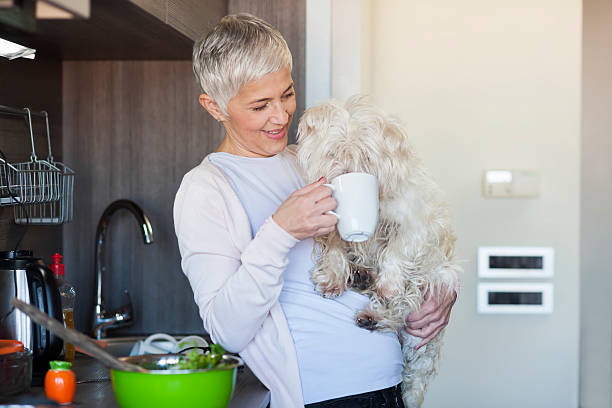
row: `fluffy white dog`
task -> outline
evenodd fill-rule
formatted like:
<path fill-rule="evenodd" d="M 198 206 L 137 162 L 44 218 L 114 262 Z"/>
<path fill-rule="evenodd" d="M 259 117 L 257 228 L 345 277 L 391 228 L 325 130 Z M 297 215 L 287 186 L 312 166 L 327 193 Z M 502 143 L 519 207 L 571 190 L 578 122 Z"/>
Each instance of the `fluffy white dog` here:
<path fill-rule="evenodd" d="M 428 291 L 435 296 L 455 290 L 459 283 L 460 267 L 453 262 L 455 237 L 447 208 L 441 198 L 441 192 L 416 155 L 401 124 L 358 96 L 354 96 L 343 106 L 333 101 L 308 109 L 300 120 L 298 131 L 298 159 L 309 183 L 323 176 L 330 180 L 339 175 L 350 172 L 364 172 L 377 176 L 379 187 L 379 219 L 374 235 L 363 243 L 344 242 L 337 231 L 315 239 L 315 268 L 312 274 L 312 279 L 318 291 L 325 297 L 338 296 L 349 288 L 370 296 L 369 307 L 357 313 L 355 320 L 358 325 L 369 330 L 394 330 L 400 338 L 404 358 L 403 387 L 404 404 L 409 408 L 421 406 L 426 386 L 437 370 L 442 333 L 416 352 L 414 348 L 422 340 L 406 333 L 403 329 L 408 314 L 419 309 Z"/>

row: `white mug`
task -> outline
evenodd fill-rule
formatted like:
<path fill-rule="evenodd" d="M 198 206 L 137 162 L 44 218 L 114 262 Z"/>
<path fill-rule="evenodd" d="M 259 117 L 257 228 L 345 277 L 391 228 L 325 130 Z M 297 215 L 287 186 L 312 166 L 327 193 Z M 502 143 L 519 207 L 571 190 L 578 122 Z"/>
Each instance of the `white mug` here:
<path fill-rule="evenodd" d="M 363 242 L 370 238 L 374 232 L 377 223 L 378 209 L 378 189 L 377 180 L 375 176 L 365 173 L 359 173 L 355 172 L 340 175 L 331 180 L 329 184 L 323 184 L 332 189 L 332 194 L 337 202 L 337 207 L 335 211 L 330 211 L 327 213 L 335 215 L 338 219 L 337 229 L 343 240 L 353 242 Z"/>

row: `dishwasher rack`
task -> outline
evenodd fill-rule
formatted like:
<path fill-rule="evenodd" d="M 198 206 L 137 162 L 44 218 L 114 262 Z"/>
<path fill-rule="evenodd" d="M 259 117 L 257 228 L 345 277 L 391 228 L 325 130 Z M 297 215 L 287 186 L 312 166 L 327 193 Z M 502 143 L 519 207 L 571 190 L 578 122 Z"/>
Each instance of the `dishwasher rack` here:
<path fill-rule="evenodd" d="M 17 163 L 11 163 L 4 157 L 0 157 L 0 206 L 6 206 L 10 205 L 14 207 L 14 220 L 16 224 L 57 225 L 72 221 L 73 215 L 74 171 L 63 163 L 55 161 L 52 155 L 50 133 L 49 118 L 46 111 L 33 112 L 28 108 L 20 109 L 12 108 L 0 105 L 0 113 L 16 116 L 24 116 L 31 144 L 31 154 L 29 160 Z M 48 146 L 48 155 L 45 161 L 36 156 L 32 123 L 32 116 L 42 117 L 45 121 Z"/>

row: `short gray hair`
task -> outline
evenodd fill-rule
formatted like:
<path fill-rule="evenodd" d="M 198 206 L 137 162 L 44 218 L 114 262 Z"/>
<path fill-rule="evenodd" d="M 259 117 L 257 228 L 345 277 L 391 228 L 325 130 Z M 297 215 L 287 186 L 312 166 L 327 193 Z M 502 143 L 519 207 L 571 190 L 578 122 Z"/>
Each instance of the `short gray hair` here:
<path fill-rule="evenodd" d="M 193 53 L 193 70 L 196 78 L 204 92 L 214 100 L 225 115 L 228 102 L 238 94 L 240 87 L 245 85 L 249 82 L 260 79 L 268 73 L 276 72 L 285 67 L 292 69 L 292 56 L 286 42 L 278 30 L 266 22 L 250 14 L 242 13 L 223 17 L 205 36 L 194 44 Z"/>

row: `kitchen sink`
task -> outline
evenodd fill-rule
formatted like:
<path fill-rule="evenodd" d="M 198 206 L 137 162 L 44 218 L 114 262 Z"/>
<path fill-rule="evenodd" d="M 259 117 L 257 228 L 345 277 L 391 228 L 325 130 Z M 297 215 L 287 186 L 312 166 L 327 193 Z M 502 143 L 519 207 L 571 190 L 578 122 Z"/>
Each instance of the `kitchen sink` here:
<path fill-rule="evenodd" d="M 149 336 L 125 336 L 123 337 L 115 337 L 105 338 L 101 340 L 97 340 L 103 349 L 113 356 L 118 357 L 128 356 L 133 346 L 138 342 L 146 339 Z M 180 340 L 186 337 L 185 335 L 172 335 L 176 340 Z M 199 335 L 203 337 L 210 345 L 211 341 L 209 335 Z"/>
<path fill-rule="evenodd" d="M 143 340 L 147 337 L 143 336 L 125 336 L 127 337 L 122 337 L 106 338 L 99 341 L 104 350 L 110 354 L 116 357 L 128 356 L 132 348 L 136 342 Z"/>

